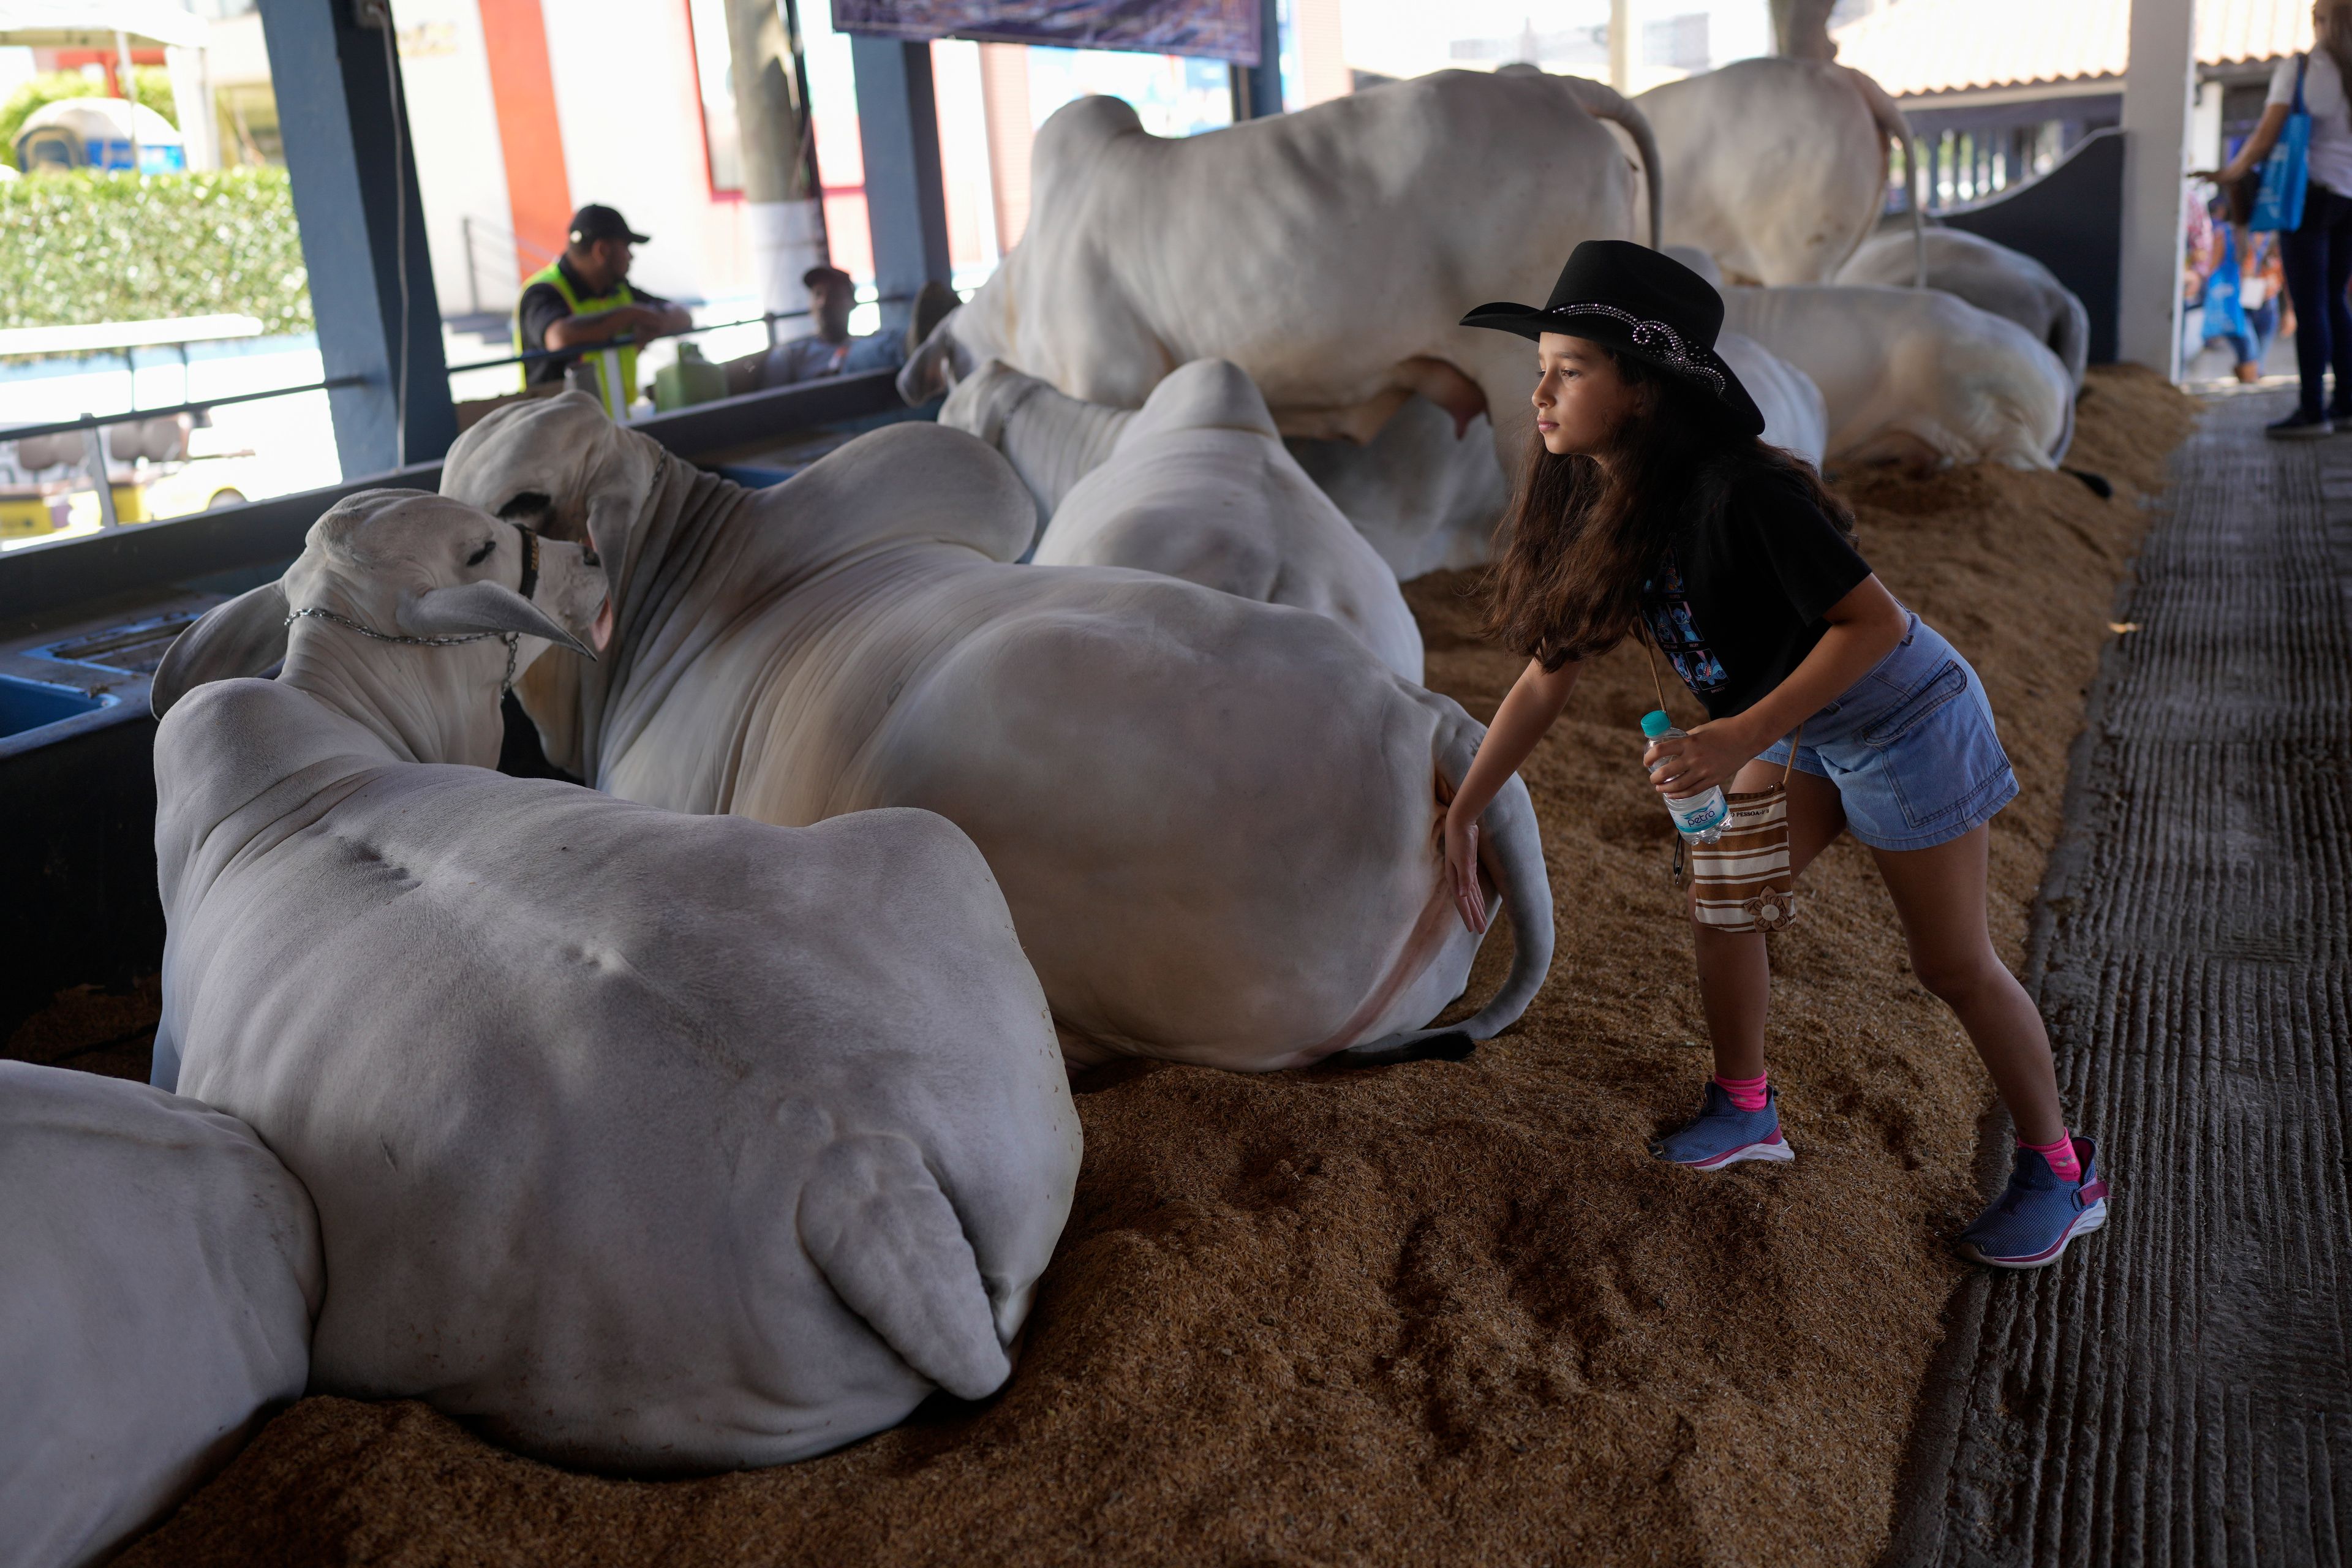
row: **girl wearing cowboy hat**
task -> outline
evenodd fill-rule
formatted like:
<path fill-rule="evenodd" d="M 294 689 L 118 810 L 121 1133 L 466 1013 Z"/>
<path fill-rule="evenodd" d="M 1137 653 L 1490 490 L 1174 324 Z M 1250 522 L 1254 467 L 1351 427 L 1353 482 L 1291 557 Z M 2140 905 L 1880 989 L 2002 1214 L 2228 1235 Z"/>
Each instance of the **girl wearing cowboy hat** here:
<path fill-rule="evenodd" d="M 1989 820 L 2018 793 L 1980 682 L 1964 658 L 1888 593 L 1853 547 L 1851 515 L 1806 463 L 1759 440 L 1764 418 L 1713 346 L 1724 315 L 1721 297 L 1700 276 L 1661 254 L 1620 240 L 1580 244 L 1543 310 L 1504 302 L 1479 307 L 1463 323 L 1518 333 L 1537 344 L 1536 435 L 1505 526 L 1506 546 L 1490 582 L 1486 632 L 1528 658 L 1446 813 L 1443 844 L 1462 917 L 1473 931 L 1487 924 L 1477 871 L 1477 817 L 1565 708 L 1583 663 L 1633 635 L 1651 640 L 1705 707 L 1708 721 L 1649 745 L 1643 759 L 1663 795 L 1765 790 L 1785 776 L 1791 872 L 1845 830 L 1870 847 L 1903 924 L 1915 973 L 1959 1016 L 2016 1124 L 2020 1141 L 2009 1190 L 1957 1238 L 1963 1254 L 2002 1268 L 2042 1268 L 2105 1219 L 2105 1184 L 2094 1173 L 2094 1144 L 2065 1128 L 2045 1029 L 2033 1004 L 1994 953 L 1986 921 Z M 1762 931 L 1725 930 L 1694 921 L 1698 978 L 1716 1060 L 1698 1115 L 1655 1145 L 1660 1157 L 1699 1172 L 1795 1156 L 1783 1138 L 1763 1056 L 1769 973 Z"/>

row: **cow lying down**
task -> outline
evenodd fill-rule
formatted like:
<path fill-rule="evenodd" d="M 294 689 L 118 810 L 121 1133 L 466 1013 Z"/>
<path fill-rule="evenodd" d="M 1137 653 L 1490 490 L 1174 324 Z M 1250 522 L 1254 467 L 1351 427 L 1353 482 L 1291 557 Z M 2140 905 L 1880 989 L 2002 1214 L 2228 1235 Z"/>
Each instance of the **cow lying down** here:
<path fill-rule="evenodd" d="M 1046 383 L 992 360 L 955 385 L 939 422 L 977 436 L 1004 454 L 1034 498 L 1046 524 L 1033 554 L 1038 564 L 1128 566 L 1184 579 L 1250 599 L 1307 609 L 1339 623 L 1402 679 L 1419 684 L 1423 672 L 1422 636 L 1389 567 L 1287 451 L 1260 394 L 1244 372 L 1225 361 L 1199 360 L 1171 372 L 1134 412 L 1067 398 Z"/>
<path fill-rule="evenodd" d="M 2015 322 L 2058 355 L 2074 389 L 2082 385 L 2087 363 L 2089 316 L 2084 304 L 2046 266 L 2032 258 L 1966 231 L 1938 226 L 1927 231 L 1918 242 L 1927 260 L 1926 286 L 1956 296 L 1979 309 Z M 1910 234 L 1891 232 L 1871 237 L 1840 269 L 1834 282 L 1850 285 L 1900 285 L 1913 280 L 1914 242 Z"/>
<path fill-rule="evenodd" d="M 570 537 L 591 536 L 611 576 L 614 643 L 598 663 L 555 653 L 520 690 L 553 760 L 615 795 L 674 808 L 795 825 L 884 805 L 923 805 L 965 829 L 996 874 L 1073 1062 L 1132 1053 L 1254 1071 L 1302 1065 L 1347 1050 L 1355 1061 L 1465 1049 L 1516 1020 L 1547 973 L 1554 935 L 1540 842 L 1525 786 L 1510 784 L 1485 817 L 1483 857 L 1506 898 L 1517 944 L 1510 975 L 1479 1014 L 1435 1037 L 1417 1032 L 1463 991 L 1478 942 L 1453 912 L 1433 834 L 1484 730 L 1454 702 L 1402 680 L 1325 617 L 1130 570 L 1012 564 L 1033 538 L 1035 505 L 1007 464 L 977 438 L 929 423 L 896 425 L 856 439 L 782 485 L 752 493 L 670 458 L 646 436 L 613 426 L 583 394 L 496 411 L 458 440 L 443 468 L 446 492 Z"/>
<path fill-rule="evenodd" d="M 496 774 L 501 681 L 549 646 L 602 637 L 604 583 L 583 552 L 433 495 L 375 490 L 347 499 L 320 519 L 286 576 L 214 610 L 175 642 L 155 677 L 158 860 L 168 931 L 157 1078 L 248 1121 L 309 1189 L 317 1205 L 328 1283 L 311 1348 L 311 1388 L 362 1397 L 420 1396 L 516 1447 L 563 1462 L 654 1473 L 769 1464 L 822 1452 L 898 1421 L 937 1386 L 972 1398 L 995 1389 L 1071 1202 L 1080 1136 L 1043 1000 L 984 862 L 949 822 L 919 811 L 872 812 L 795 832 L 736 818 L 683 817 L 562 784 Z"/>
<path fill-rule="evenodd" d="M 142 1085 L 19 1062 L 0 1060 L 0 1563 L 12 1568 L 62 1568 L 105 1560 L 234 1456 L 268 1405 L 298 1396 L 305 1386 L 312 1318 L 323 1284 L 315 1215 L 302 1187 L 251 1131 L 228 1115 Z"/>
<path fill-rule="evenodd" d="M 2064 366 L 2052 351 L 2019 325 L 1937 289 L 1843 285 L 1803 285 L 1767 289 L 1724 289 L 1727 327 L 1753 338 L 1811 378 L 1825 400 L 1828 420 L 1827 461 L 1832 465 L 1887 463 L 1919 468 L 1989 460 L 2027 469 L 2053 469 L 2072 438 L 2074 389 Z"/>

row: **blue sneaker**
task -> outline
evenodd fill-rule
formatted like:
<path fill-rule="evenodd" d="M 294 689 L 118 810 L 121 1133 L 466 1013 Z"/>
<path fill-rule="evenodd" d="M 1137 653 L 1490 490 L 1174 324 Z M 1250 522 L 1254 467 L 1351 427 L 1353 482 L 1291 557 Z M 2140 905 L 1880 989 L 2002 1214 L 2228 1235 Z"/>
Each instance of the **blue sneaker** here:
<path fill-rule="evenodd" d="M 2072 1140 L 2084 1179 L 2071 1184 L 2058 1179 L 2042 1155 L 2021 1145 L 2016 1151 L 2012 1174 L 2004 1193 L 1954 1240 L 1963 1257 L 1991 1267 L 2030 1270 L 2055 1264 L 2071 1240 L 2099 1229 L 2105 1223 L 2108 1185 L 2095 1170 L 2094 1141 L 2077 1135 Z"/>
<path fill-rule="evenodd" d="M 1756 1111 L 1743 1111 L 1735 1105 L 1727 1091 L 1710 1079 L 1700 1112 L 1695 1120 L 1652 1143 L 1652 1152 L 1660 1158 L 1696 1170 L 1713 1171 L 1744 1161 L 1790 1162 L 1795 1155 L 1780 1134 L 1777 1108 L 1777 1092 L 1768 1087 L 1766 1107 Z"/>

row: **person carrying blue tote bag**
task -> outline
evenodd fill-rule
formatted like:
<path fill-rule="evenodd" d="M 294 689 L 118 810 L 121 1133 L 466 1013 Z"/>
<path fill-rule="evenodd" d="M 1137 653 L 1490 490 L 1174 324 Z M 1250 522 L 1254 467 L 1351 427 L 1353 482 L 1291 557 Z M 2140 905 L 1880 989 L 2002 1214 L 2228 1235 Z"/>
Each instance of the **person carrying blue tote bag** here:
<path fill-rule="evenodd" d="M 2263 168 L 2261 184 L 2248 227 L 2254 232 L 2292 231 L 2301 224 L 2305 205 L 2311 119 L 2304 96 L 2308 57 L 2300 57 L 2295 60 L 2296 73 L 2292 108 L 2275 144 Z"/>
<path fill-rule="evenodd" d="M 2264 173 L 2251 226 L 2279 231 L 2287 289 L 2296 312 L 2296 347 L 2302 395 L 2295 411 L 2265 430 L 2273 438 L 2308 438 L 2352 429 L 2352 309 L 2347 309 L 2346 289 L 2352 281 L 2352 100 L 2346 89 L 2352 77 L 2352 0 L 2319 0 L 2314 7 L 2315 46 L 2309 53 L 2277 63 L 2261 120 L 2223 170 L 2199 176 L 2217 179 L 2226 187 L 2260 167 Z M 2331 398 L 2326 378 L 2332 369 L 2335 379 Z"/>

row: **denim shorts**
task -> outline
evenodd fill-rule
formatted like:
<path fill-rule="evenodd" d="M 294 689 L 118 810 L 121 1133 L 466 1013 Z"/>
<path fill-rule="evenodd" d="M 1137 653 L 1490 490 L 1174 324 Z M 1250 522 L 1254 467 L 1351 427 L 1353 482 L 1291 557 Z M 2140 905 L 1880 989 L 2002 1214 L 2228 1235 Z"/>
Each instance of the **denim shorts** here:
<path fill-rule="evenodd" d="M 2020 793 L 2015 775 L 2000 741 L 1988 699 L 1974 669 L 1944 638 L 1913 614 L 1905 639 L 1846 692 L 1805 721 L 1794 766 L 1832 783 L 1839 792 L 1850 831 L 1869 847 L 1893 851 L 1921 850 L 1958 837 L 1990 819 Z M 1761 755 L 1764 761 L 1785 764 L 1790 753 L 1786 736 Z"/>

